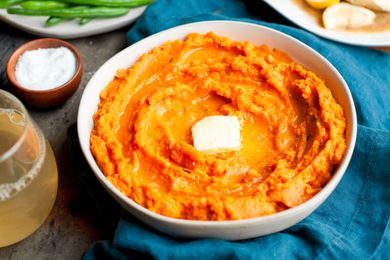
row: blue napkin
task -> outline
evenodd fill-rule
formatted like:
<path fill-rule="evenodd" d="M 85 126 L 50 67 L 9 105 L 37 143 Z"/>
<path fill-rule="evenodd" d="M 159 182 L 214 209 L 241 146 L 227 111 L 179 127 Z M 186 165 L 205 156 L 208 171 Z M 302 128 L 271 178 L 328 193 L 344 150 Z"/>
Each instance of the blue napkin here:
<path fill-rule="evenodd" d="M 111 241 L 99 242 L 85 254 L 85 259 L 102 259 L 113 258 L 117 259 L 140 258 L 175 259 L 223 259 L 227 258 L 252 259 L 289 259 L 293 258 L 318 259 L 344 258 L 349 259 L 385 259 L 390 257 L 390 78 L 390 54 L 365 48 L 343 45 L 323 39 L 301 29 L 269 22 L 289 23 L 259 0 L 247 1 L 220 0 L 208 1 L 186 0 L 179 1 L 169 0 L 159 0 L 149 7 L 128 34 L 129 45 L 155 33 L 180 24 L 204 20 L 239 20 L 264 25 L 286 33 L 302 41 L 319 52 L 335 66 L 347 81 L 355 102 L 359 121 L 357 142 L 354 154 L 348 169 L 340 184 L 330 197 L 309 217 L 285 231 L 259 238 L 236 242 L 211 239 L 190 240 L 173 238 L 156 231 L 137 220 L 124 211 Z"/>

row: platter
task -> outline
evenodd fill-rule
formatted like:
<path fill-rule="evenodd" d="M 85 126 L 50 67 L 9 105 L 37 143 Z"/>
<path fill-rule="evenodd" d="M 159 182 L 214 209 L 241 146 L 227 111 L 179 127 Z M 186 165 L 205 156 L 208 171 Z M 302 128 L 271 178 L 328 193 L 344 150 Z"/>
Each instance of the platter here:
<path fill-rule="evenodd" d="M 16 28 L 32 34 L 44 37 L 52 37 L 66 39 L 71 39 L 95 35 L 115 30 L 128 25 L 135 21 L 144 11 L 146 7 L 142 6 L 130 10 L 126 15 L 120 17 L 105 19 L 95 19 L 84 25 L 79 25 L 77 20 L 66 21 L 60 24 L 50 27 L 45 27 L 45 22 L 48 17 L 33 17 L 7 14 L 6 9 L 0 9 L 0 20 Z"/>
<path fill-rule="evenodd" d="M 357 31 L 335 30 L 328 30 L 323 28 L 317 16 L 302 6 L 301 1 L 293 0 L 273 1 L 275 0 L 262 0 L 274 9 L 289 20 L 299 26 L 306 30 L 324 38 L 343 43 L 353 45 L 371 47 L 381 47 L 390 46 L 390 30 L 366 31 Z"/>

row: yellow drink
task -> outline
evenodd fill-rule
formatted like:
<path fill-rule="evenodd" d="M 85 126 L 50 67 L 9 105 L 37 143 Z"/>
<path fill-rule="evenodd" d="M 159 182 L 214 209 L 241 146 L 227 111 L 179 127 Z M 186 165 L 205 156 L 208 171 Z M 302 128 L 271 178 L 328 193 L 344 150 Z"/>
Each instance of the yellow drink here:
<path fill-rule="evenodd" d="M 57 167 L 54 155 L 50 146 L 38 128 L 29 119 L 27 114 L 14 109 L 1 108 L 0 105 L 0 248 L 18 242 L 33 233 L 44 221 L 50 212 L 54 204 L 56 196 L 58 183 Z"/>

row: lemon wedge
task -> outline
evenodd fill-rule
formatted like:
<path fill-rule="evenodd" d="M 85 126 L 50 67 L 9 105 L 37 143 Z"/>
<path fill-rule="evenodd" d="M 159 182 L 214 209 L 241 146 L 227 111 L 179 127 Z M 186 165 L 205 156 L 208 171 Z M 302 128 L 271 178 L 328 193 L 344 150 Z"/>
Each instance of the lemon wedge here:
<path fill-rule="evenodd" d="M 342 29 L 355 28 L 371 24 L 374 20 L 376 16 L 374 12 L 366 8 L 345 3 L 340 3 L 326 8 L 323 14 L 323 24 L 326 29 Z"/>
<path fill-rule="evenodd" d="M 341 1 L 339 0 L 306 0 L 307 4 L 311 6 L 312 8 L 319 9 L 324 9 L 328 7 L 339 3 Z"/>

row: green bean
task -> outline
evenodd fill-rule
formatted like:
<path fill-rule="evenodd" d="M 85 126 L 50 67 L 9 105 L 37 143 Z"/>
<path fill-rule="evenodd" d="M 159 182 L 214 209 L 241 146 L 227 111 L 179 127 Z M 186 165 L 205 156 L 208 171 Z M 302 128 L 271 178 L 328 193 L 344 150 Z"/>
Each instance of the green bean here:
<path fill-rule="evenodd" d="M 73 20 L 75 18 L 66 18 L 60 17 L 50 16 L 45 23 L 45 26 L 52 26 L 56 25 L 65 21 Z M 73 6 L 72 9 L 79 9 L 88 8 L 88 6 Z M 83 19 L 93 19 L 91 18 L 80 18 Z"/>
<path fill-rule="evenodd" d="M 60 9 L 40 10 L 31 10 L 20 8 L 11 7 L 7 9 L 8 14 L 13 14 L 33 16 L 53 16 L 65 18 L 78 18 L 78 17 L 82 18 L 87 17 L 94 18 L 98 18 L 115 17 L 124 15 L 129 12 L 129 8 L 120 8 L 98 7 L 88 7 L 76 9 L 77 8 L 64 8 Z"/>
<path fill-rule="evenodd" d="M 65 21 L 69 20 L 70 19 L 59 17 L 51 16 L 46 20 L 45 25 L 46 26 L 48 27 L 53 26 L 59 24 Z"/>
<path fill-rule="evenodd" d="M 94 19 L 91 17 L 83 17 L 85 18 L 80 18 L 79 24 L 82 25 L 84 25 L 88 23 L 92 20 Z"/>
<path fill-rule="evenodd" d="M 46 10 L 53 9 L 64 8 L 69 6 L 69 4 L 63 2 L 55 1 L 27 1 L 20 3 L 20 7 L 21 6 L 26 9 L 33 10 Z"/>
<path fill-rule="evenodd" d="M 140 6 L 147 5 L 153 2 L 153 0 L 62 0 L 62 1 L 67 3 L 78 4 L 96 6 L 117 7 L 135 7 Z"/>
<path fill-rule="evenodd" d="M 0 8 L 6 8 L 16 4 L 18 4 L 24 0 L 0 0 Z"/>

